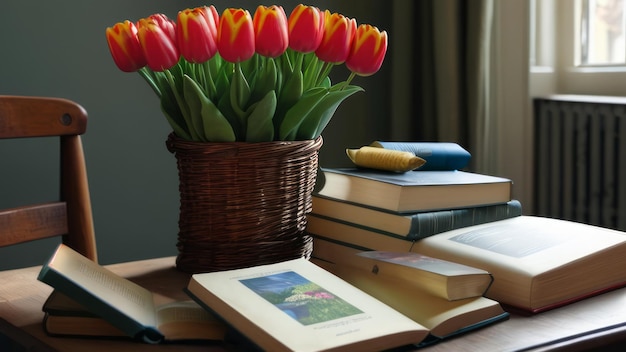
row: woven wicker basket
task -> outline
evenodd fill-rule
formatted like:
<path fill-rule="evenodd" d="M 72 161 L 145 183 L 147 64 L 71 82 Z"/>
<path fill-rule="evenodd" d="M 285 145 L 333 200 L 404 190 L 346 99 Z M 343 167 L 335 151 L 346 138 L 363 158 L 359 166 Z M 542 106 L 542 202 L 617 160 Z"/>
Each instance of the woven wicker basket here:
<path fill-rule="evenodd" d="M 304 233 L 306 225 L 306 215 L 311 211 L 311 194 L 315 185 L 318 166 L 318 153 L 322 143 L 322 138 L 307 141 L 247 143 L 243 142 L 221 143 L 206 143 L 185 141 L 171 134 L 166 143 L 169 151 L 176 155 L 179 174 L 180 203 L 177 268 L 183 272 L 194 273 L 232 269 L 310 256 L 312 248 L 312 239 Z"/>

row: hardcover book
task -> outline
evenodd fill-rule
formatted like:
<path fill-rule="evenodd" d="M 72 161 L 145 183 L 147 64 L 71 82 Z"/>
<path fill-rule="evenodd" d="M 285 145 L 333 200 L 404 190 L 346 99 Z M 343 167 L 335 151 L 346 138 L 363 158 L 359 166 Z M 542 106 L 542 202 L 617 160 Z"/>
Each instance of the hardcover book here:
<path fill-rule="evenodd" d="M 413 212 L 460 208 L 505 203 L 511 200 L 512 184 L 511 180 L 504 178 L 460 171 L 426 171 L 397 173 L 370 169 L 348 168 L 324 168 L 321 173 L 320 184 L 317 193 L 324 196 L 376 208 L 400 212 Z"/>
<path fill-rule="evenodd" d="M 626 233 L 619 231 L 569 221 L 530 216 L 521 216 L 513 218 L 451 231 L 428 237 L 416 242 L 411 251 L 430 256 L 460 263 L 489 271 L 494 276 L 494 281 L 485 295 L 504 304 L 535 313 L 561 306 L 597 294 L 626 285 Z"/>
<path fill-rule="evenodd" d="M 419 324 L 336 276 L 305 259 L 301 258 L 274 264 L 217 272 L 193 274 L 186 291 L 198 302 L 221 317 L 263 350 L 274 351 L 336 351 L 340 350 L 377 351 L 421 342 L 428 334 L 428 330 Z"/>
<path fill-rule="evenodd" d="M 450 209 L 412 213 L 398 213 L 350 203 L 336 199 L 329 198 L 314 194 L 312 198 L 312 213 L 321 216 L 355 225 L 391 233 L 400 236 L 404 236 L 408 240 L 414 240 L 451 230 L 518 216 L 522 215 L 521 203 L 517 200 L 512 200 L 506 203 L 468 208 Z"/>
<path fill-rule="evenodd" d="M 167 340 L 188 339 L 222 340 L 228 327 L 220 320 L 192 301 L 170 303 L 166 305 L 156 306 L 152 292 L 116 274 L 92 261 L 65 245 L 61 244 L 46 264 L 44 264 L 37 279 L 48 284 L 83 307 L 88 307 L 89 311 L 103 319 L 126 335 L 148 343 L 159 343 Z"/>
<path fill-rule="evenodd" d="M 313 261 L 371 295 L 375 297 L 429 329 L 429 336 L 416 346 L 432 344 L 440 341 L 466 332 L 475 330 L 494 323 L 508 319 L 509 315 L 497 301 L 480 296 L 452 301 L 447 300 L 424 291 L 416 289 L 403 281 L 386 278 L 363 270 L 353 270 L 344 265 L 328 262 L 313 257 Z"/>
<path fill-rule="evenodd" d="M 347 270 L 357 270 L 371 273 L 371 275 L 378 276 L 387 280 L 396 280 L 407 286 L 447 300 L 454 300 L 482 296 L 493 281 L 491 274 L 484 270 L 456 263 L 411 252 L 365 251 L 346 243 L 328 241 L 321 238 L 314 238 L 314 245 L 313 256 L 317 258 L 343 266 Z"/>
<path fill-rule="evenodd" d="M 307 217 L 306 233 L 316 237 L 323 238 L 327 240 L 343 242 L 367 250 L 389 251 L 396 252 L 409 252 L 416 241 L 410 240 L 406 237 L 368 228 L 354 224 L 349 224 L 320 216 L 310 213 Z"/>

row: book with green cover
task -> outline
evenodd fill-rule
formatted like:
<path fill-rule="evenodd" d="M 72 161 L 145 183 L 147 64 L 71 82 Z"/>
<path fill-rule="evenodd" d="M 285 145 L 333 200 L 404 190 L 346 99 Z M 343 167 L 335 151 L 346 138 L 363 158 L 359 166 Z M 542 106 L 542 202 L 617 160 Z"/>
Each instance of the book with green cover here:
<path fill-rule="evenodd" d="M 65 245 L 61 244 L 41 270 L 37 279 L 44 282 L 101 318 L 128 336 L 147 343 L 160 343 L 165 341 L 182 339 L 223 340 L 227 327 L 220 319 L 209 313 L 193 301 L 173 302 L 157 306 L 152 293 L 148 290 L 92 261 Z M 79 316 L 79 320 L 86 317 Z"/>
<path fill-rule="evenodd" d="M 505 178 L 456 170 L 446 171 L 427 171 L 398 173 L 370 169 L 352 168 L 324 168 L 320 172 L 317 193 L 324 196 L 376 208 L 400 212 L 412 212 L 462 208 L 505 203 L 511 200 L 512 181 Z"/>
<path fill-rule="evenodd" d="M 312 201 L 312 214 L 372 229 L 386 232 L 405 237 L 409 240 L 415 240 L 450 230 L 504 219 L 522 215 L 522 205 L 517 199 L 504 203 L 492 205 L 411 213 L 401 213 L 383 210 L 313 194 Z"/>

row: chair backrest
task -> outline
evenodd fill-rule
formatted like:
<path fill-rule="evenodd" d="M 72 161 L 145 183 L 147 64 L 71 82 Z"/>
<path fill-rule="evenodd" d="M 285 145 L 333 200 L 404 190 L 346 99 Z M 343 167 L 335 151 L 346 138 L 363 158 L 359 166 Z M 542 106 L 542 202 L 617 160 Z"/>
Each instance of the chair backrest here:
<path fill-rule="evenodd" d="M 9 209 L 0 209 L 0 247 L 62 235 L 62 242 L 73 248 L 92 260 L 97 261 L 97 255 L 92 213 L 83 148 L 80 135 L 86 131 L 87 113 L 81 106 L 74 102 L 65 99 L 42 97 L 0 96 L 0 139 L 40 137 L 60 137 L 60 198 L 48 203 L 25 205 Z M 0 182 L 2 182 L 2 177 L 0 172 Z"/>

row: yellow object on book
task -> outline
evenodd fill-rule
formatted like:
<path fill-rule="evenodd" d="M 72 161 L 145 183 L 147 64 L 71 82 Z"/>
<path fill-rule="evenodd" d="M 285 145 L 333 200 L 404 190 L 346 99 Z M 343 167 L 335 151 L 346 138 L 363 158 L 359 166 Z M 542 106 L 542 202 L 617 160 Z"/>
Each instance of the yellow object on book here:
<path fill-rule="evenodd" d="M 357 166 L 375 169 L 398 172 L 404 172 L 416 169 L 425 164 L 425 160 L 416 156 L 413 152 L 395 150 L 366 146 L 356 149 L 346 149 L 346 152 L 351 161 Z"/>

